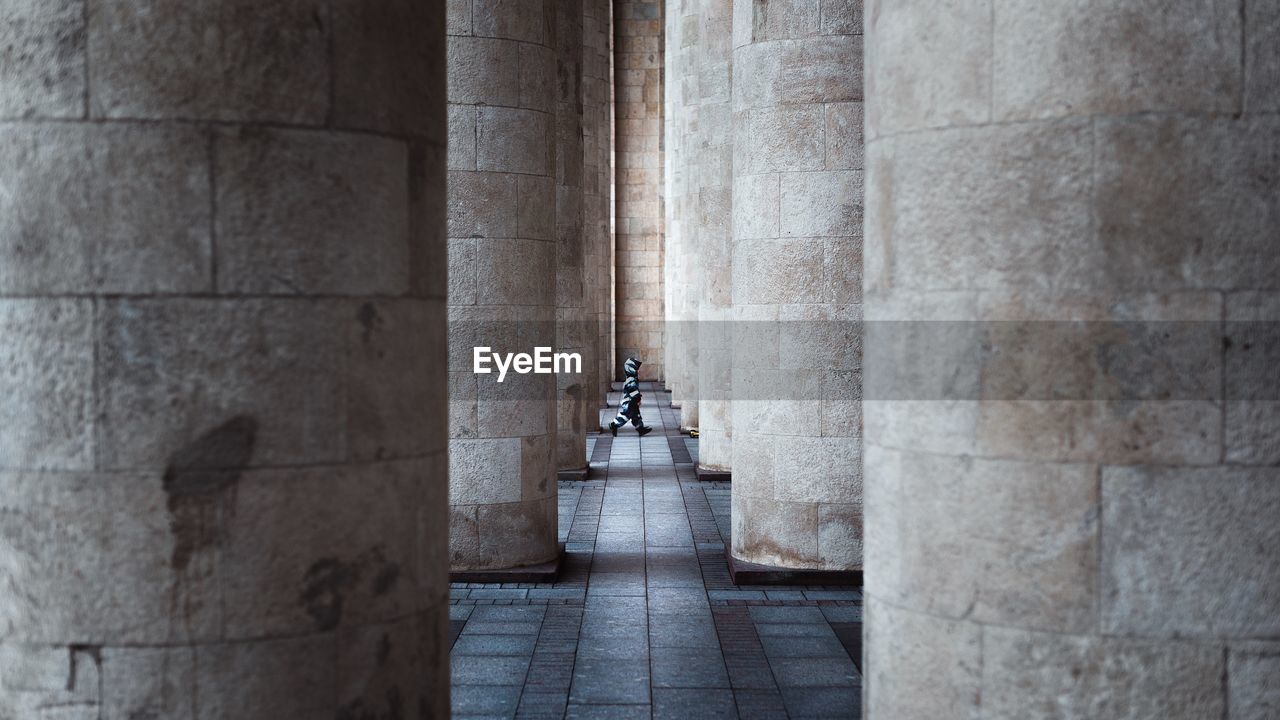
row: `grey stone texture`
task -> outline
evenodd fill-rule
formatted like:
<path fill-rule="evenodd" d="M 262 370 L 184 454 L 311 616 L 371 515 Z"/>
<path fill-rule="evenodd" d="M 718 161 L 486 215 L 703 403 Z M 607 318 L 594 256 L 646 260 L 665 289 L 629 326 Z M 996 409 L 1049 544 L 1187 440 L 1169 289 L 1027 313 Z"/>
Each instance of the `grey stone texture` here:
<path fill-rule="evenodd" d="M 556 191 L 557 276 L 556 281 L 557 351 L 577 353 L 582 357 L 582 372 L 558 374 L 556 378 L 558 399 L 556 450 L 556 468 L 563 470 L 582 470 L 588 467 L 585 439 L 588 421 L 596 418 L 598 406 L 588 401 L 589 370 L 598 365 L 595 356 L 595 322 L 588 323 L 587 235 L 585 193 L 585 136 L 584 69 L 586 48 L 584 42 L 584 0 L 561 0 L 557 8 L 556 136 L 557 140 Z"/>
<path fill-rule="evenodd" d="M 557 117 L 572 118 L 578 82 L 576 64 L 570 80 L 562 77 L 557 40 L 559 26 L 556 0 L 536 0 L 514 4 L 485 0 L 470 3 L 469 14 L 451 14 L 448 41 L 449 135 L 463 141 L 450 145 L 448 163 L 450 444 L 450 567 L 455 570 L 497 569 L 544 563 L 557 555 L 556 478 L 558 463 L 557 429 L 562 404 L 571 409 L 570 382 L 559 392 L 556 375 L 509 373 L 501 384 L 496 375 L 473 374 L 473 346 L 487 346 L 500 353 L 532 353 L 537 346 L 555 347 L 582 312 L 581 161 L 559 155 L 580 149 L 576 126 L 560 133 Z M 580 49 L 580 25 L 566 17 L 570 32 Z M 574 418 L 565 418 L 568 431 L 574 431 Z"/>
<path fill-rule="evenodd" d="M 5 3 L 0 18 L 0 487 L 0 718 L 270 718 L 448 715 L 447 669 L 445 251 L 444 9 L 421 3 L 287 2 Z"/>
<path fill-rule="evenodd" d="M 735 331 L 731 353 L 733 509 L 733 556 L 747 562 L 798 569 L 860 570 L 863 563 L 861 417 L 827 422 L 829 405 L 858 406 L 861 399 L 858 330 L 862 298 L 856 287 L 862 258 L 863 164 L 859 126 L 862 115 L 862 41 L 859 3 L 765 3 L 735 0 L 733 21 L 732 154 L 733 189 L 730 299 Z"/>
<path fill-rule="evenodd" d="M 667 341 L 664 346 L 667 385 L 680 407 L 682 427 L 697 427 L 699 423 L 700 395 L 697 384 L 698 343 L 697 322 L 702 272 L 698 254 L 697 171 L 702 146 L 699 137 L 701 126 L 699 82 L 705 50 L 702 45 L 702 9 L 700 0 L 667 3 L 665 16 L 664 101 L 665 260 L 663 278 Z"/>
<path fill-rule="evenodd" d="M 613 115 L 613 0 L 583 0 L 583 138 L 584 160 L 583 177 L 584 287 L 588 343 L 595 360 L 591 367 L 585 368 L 587 374 L 585 400 L 592 413 L 588 414 L 587 430 L 593 430 L 594 410 L 605 404 L 614 372 L 615 341 L 614 336 L 614 249 L 613 230 L 614 196 L 613 154 L 614 140 Z"/>
<path fill-rule="evenodd" d="M 867 5 L 866 345 L 877 357 L 865 369 L 874 398 L 864 403 L 868 614 L 867 718 L 1263 717 L 1274 710 L 1279 685 L 1273 660 L 1280 592 L 1275 515 L 1277 502 L 1275 382 L 1269 324 L 1277 319 L 1274 237 L 1277 224 L 1276 121 L 1275 47 L 1280 40 L 1274 4 L 1169 2 L 1159 10 L 1131 0 L 917 4 L 874 1 Z M 1116 361 L 1120 323 L 1170 328 L 1161 345 L 1167 364 L 1136 373 Z M 1026 363 L 973 331 L 975 321 L 1005 321 L 1048 350 Z M 914 362 L 899 351 L 911 321 L 929 321 L 931 361 Z M 785 188 L 743 184 L 743 190 L 785 206 Z M 881 395 L 885 381 L 916 389 L 917 400 Z M 783 228 L 752 215 L 742 227 L 758 236 Z M 1104 391 L 1120 386 L 1146 394 L 1117 400 Z M 1088 322 L 1078 332 L 1053 334 L 1063 321 Z M 1184 390 L 1160 393 L 1175 378 Z"/>
<path fill-rule="evenodd" d="M 632 0 L 615 4 L 614 26 L 615 162 L 615 227 L 616 241 L 615 274 L 616 301 L 615 357 L 611 377 L 620 380 L 623 376 L 621 366 L 629 355 L 642 359 L 641 379 L 670 379 L 665 364 L 664 215 L 663 91 L 664 65 L 664 3 L 660 0 Z"/>
<path fill-rule="evenodd" d="M 729 471 L 732 461 L 731 364 L 732 341 L 729 322 L 732 311 L 732 254 L 733 120 L 731 100 L 733 61 L 732 27 L 733 0 L 701 0 L 697 5 L 698 25 L 691 63 L 696 63 L 697 75 L 691 82 L 696 98 L 697 121 L 693 126 L 687 182 L 693 197 L 688 232 L 692 233 L 699 273 L 697 296 L 697 368 L 699 443 L 698 467 L 712 471 Z"/>

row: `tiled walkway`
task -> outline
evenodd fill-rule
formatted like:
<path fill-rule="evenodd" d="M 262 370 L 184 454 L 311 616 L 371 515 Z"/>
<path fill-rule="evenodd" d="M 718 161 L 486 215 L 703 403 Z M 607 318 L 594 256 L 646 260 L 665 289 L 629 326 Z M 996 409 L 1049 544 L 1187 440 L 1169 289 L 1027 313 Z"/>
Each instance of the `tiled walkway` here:
<path fill-rule="evenodd" d="M 859 718 L 861 594 L 847 589 L 736 587 L 730 583 L 724 555 L 729 533 L 729 484 L 697 482 L 692 468 L 697 444 L 681 436 L 667 395 L 649 386 L 645 391 L 647 421 L 656 431 L 641 440 L 629 426 L 615 440 L 606 433 L 589 441 L 593 479 L 560 485 L 560 530 L 567 549 L 566 566 L 556 584 L 454 585 L 451 612 L 453 717 L 532 718 L 644 718 L 690 720 L 709 718 Z"/>

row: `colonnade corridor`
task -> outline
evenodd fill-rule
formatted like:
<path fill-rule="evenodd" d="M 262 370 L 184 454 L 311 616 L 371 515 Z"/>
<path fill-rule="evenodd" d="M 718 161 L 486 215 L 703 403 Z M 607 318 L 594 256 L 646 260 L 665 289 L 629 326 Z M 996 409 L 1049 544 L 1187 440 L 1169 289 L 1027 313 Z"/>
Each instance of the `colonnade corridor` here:
<path fill-rule="evenodd" d="M 679 413 L 654 383 L 643 383 L 642 390 L 656 401 L 649 422 L 656 430 L 642 439 L 631 430 L 591 437 L 592 480 L 560 483 L 560 534 L 567 553 L 561 576 L 555 583 L 453 584 L 450 601 L 452 700 L 454 717 L 596 718 L 684 720 L 722 718 L 857 718 L 861 685 L 861 593 L 848 587 L 733 585 L 726 564 L 730 522 L 728 483 L 698 481 L 693 470 L 697 442 L 678 432 Z"/>
<path fill-rule="evenodd" d="M 1280 0 L 0 0 L 0 720 L 444 720 L 448 718 L 826 718 L 882 720 L 1280 720 Z"/>

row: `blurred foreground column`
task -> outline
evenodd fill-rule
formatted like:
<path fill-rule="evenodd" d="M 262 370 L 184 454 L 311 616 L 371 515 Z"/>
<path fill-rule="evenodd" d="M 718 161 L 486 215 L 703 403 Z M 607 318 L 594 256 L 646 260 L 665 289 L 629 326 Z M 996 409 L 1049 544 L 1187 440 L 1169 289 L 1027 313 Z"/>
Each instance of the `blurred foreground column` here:
<path fill-rule="evenodd" d="M 1280 116 L 1280 7 L 1276 3 L 1218 4 L 1072 0 L 1061 2 L 979 2 L 942 9 L 921 3 L 874 2 L 868 13 L 867 414 L 867 716 L 875 720 L 926 718 L 1274 718 L 1280 698 L 1280 470 L 1276 319 L 1280 319 Z"/>
<path fill-rule="evenodd" d="M 10 49 L 0 76 L 0 715 L 4 718 L 218 718 L 447 717 L 444 282 L 444 15 L 428 3 L 234 1 L 179 3 L 139 0 L 125 3 L 7 2 L 1 33 Z"/>

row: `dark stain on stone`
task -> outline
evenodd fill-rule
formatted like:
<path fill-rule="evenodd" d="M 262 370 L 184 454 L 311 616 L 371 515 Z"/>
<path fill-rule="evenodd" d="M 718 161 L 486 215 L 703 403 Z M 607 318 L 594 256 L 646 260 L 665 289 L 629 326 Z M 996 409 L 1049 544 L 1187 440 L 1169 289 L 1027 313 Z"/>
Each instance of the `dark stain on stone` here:
<path fill-rule="evenodd" d="M 391 642 L 388 634 L 384 633 L 380 636 L 376 652 L 376 658 L 378 666 L 384 666 L 389 658 L 391 649 Z"/>
<path fill-rule="evenodd" d="M 392 686 L 385 693 L 386 706 L 381 708 L 368 706 L 363 699 L 358 699 L 341 708 L 336 712 L 335 720 L 404 720 L 403 705 L 398 686 Z"/>
<path fill-rule="evenodd" d="M 194 554 L 218 543 L 221 538 L 220 512 L 224 493 L 235 485 L 252 457 L 258 430 L 258 423 L 253 417 L 242 415 L 233 418 L 180 449 L 171 457 L 162 479 L 174 542 L 170 565 L 178 572 L 185 570 Z"/>
<path fill-rule="evenodd" d="M 382 320 L 374 303 L 367 302 L 362 304 L 358 312 L 358 319 L 364 329 L 362 335 L 363 340 L 367 343 L 371 339 L 372 333 L 381 328 L 382 324 Z"/>
<path fill-rule="evenodd" d="M 341 620 L 345 592 L 358 580 L 359 570 L 332 558 L 324 558 L 314 563 L 306 572 L 300 602 L 315 622 L 319 630 L 325 631 L 335 628 Z"/>
<path fill-rule="evenodd" d="M 305 573 L 299 603 L 314 620 L 318 629 L 324 632 L 340 625 L 347 593 L 356 588 L 363 578 L 370 577 L 369 589 L 375 598 L 388 594 L 397 584 L 400 572 L 398 564 L 387 561 L 384 546 L 378 545 L 359 555 L 349 562 L 330 557 L 320 559 L 311 565 Z"/>
<path fill-rule="evenodd" d="M 393 589 L 397 583 L 400 571 L 399 566 L 394 563 L 386 563 L 375 576 L 373 580 L 372 589 L 376 596 L 381 596 L 385 595 Z"/>
<path fill-rule="evenodd" d="M 88 656 L 98 668 L 100 673 L 102 662 L 101 645 L 73 644 L 68 646 L 69 656 L 69 673 L 66 688 L 66 692 L 75 692 L 80 656 Z"/>

